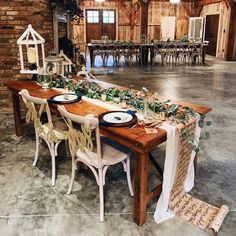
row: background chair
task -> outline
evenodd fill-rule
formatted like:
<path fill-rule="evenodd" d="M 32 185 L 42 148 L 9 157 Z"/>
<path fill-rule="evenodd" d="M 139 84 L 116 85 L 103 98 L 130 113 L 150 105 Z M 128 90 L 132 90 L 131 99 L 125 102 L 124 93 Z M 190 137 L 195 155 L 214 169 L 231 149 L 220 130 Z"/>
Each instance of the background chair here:
<path fill-rule="evenodd" d="M 191 60 L 192 64 L 200 63 L 202 57 L 203 49 L 203 44 L 201 43 L 193 43 L 192 45 L 191 56 Z"/>
<path fill-rule="evenodd" d="M 163 49 L 163 44 L 161 43 L 156 42 L 158 43 L 154 43 L 153 48 L 152 63 L 153 67 L 155 65 L 156 59 L 156 58 L 159 54 L 161 58 L 161 62 L 163 66 L 164 63 L 164 59 L 165 55 L 164 56 L 165 51 Z"/>
<path fill-rule="evenodd" d="M 126 53 L 124 56 L 125 56 L 125 60 L 128 65 L 131 66 L 134 58 L 136 63 L 138 62 L 142 67 L 142 45 L 140 44 L 136 44 L 131 42 L 127 44 Z"/>
<path fill-rule="evenodd" d="M 113 60 L 113 65 L 117 66 L 118 65 L 119 55 L 119 48 L 117 47 L 117 43 L 113 42 L 115 43 L 107 43 L 107 47 L 105 53 L 105 63 L 106 67 L 108 65 L 108 61 L 111 56 Z"/>
<path fill-rule="evenodd" d="M 100 57 L 102 61 L 102 65 L 104 66 L 106 61 L 106 49 L 107 45 L 104 43 L 95 43 L 93 39 L 92 43 L 93 51 L 93 61 L 95 65 L 95 59 L 98 55 Z"/>
<path fill-rule="evenodd" d="M 47 100 L 36 97 L 30 96 L 28 90 L 24 89 L 19 92 L 22 97 L 27 109 L 26 118 L 27 123 L 31 121 L 34 123 L 35 132 L 36 140 L 36 149 L 34 161 L 32 166 L 35 166 L 37 162 L 39 153 L 39 145 L 42 138 L 48 146 L 51 157 L 52 163 L 52 186 L 56 185 L 55 184 L 56 173 L 55 158 L 57 155 L 57 151 L 58 147 L 62 140 L 65 140 L 65 136 L 63 134 L 63 128 L 65 128 L 65 124 L 59 121 L 55 122 L 55 128 L 53 125 L 51 113 L 48 104 Z M 46 123 L 43 123 L 41 118 L 45 111 L 47 120 Z"/>
<path fill-rule="evenodd" d="M 127 175 L 127 179 L 130 193 L 133 197 L 133 192 L 130 175 L 130 167 L 129 150 L 123 146 L 113 142 L 105 137 L 101 140 L 100 136 L 98 119 L 92 115 L 88 115 L 84 117 L 80 116 L 67 112 L 64 106 L 58 106 L 58 109 L 65 121 L 68 127 L 67 137 L 69 145 L 70 153 L 72 157 L 72 171 L 70 185 L 67 194 L 71 193 L 73 182 L 74 182 L 76 166 L 78 162 L 82 162 L 90 168 L 95 177 L 97 183 L 99 187 L 100 207 L 100 221 L 103 222 L 104 220 L 104 194 L 103 187 L 105 184 L 105 178 L 106 172 L 109 166 L 122 162 L 125 171 Z M 80 125 L 80 130 L 74 129 L 72 121 L 73 122 Z M 92 139 L 94 133 L 95 137 L 95 143 Z"/>

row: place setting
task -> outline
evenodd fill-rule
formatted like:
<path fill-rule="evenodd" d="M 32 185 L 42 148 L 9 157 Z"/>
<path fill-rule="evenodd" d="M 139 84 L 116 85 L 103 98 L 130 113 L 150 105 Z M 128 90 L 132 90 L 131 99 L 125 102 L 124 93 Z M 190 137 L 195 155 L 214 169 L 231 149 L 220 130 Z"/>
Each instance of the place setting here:
<path fill-rule="evenodd" d="M 99 121 L 100 125 L 111 126 L 117 127 L 128 126 L 135 124 L 137 121 L 137 116 L 135 115 L 135 111 L 127 110 L 129 111 L 110 111 L 103 113 L 99 116 Z"/>
<path fill-rule="evenodd" d="M 74 93 L 64 93 L 66 94 L 61 94 L 53 96 L 49 99 L 48 100 L 49 103 L 66 104 L 76 103 L 81 101 L 81 99 L 82 95 L 78 95 Z"/>

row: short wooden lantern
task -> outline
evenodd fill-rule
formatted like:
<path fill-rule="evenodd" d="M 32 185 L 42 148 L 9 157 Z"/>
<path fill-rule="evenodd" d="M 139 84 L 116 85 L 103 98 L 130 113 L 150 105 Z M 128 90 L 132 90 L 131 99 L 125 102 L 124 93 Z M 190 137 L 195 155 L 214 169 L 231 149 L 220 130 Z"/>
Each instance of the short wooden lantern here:
<path fill-rule="evenodd" d="M 40 69 L 41 68 L 45 68 L 45 56 L 44 47 L 45 39 L 31 27 L 33 26 L 29 24 L 27 28 L 17 41 L 18 46 L 19 44 L 20 60 L 21 68 L 20 73 L 27 74 L 38 74 Z M 39 47 L 41 47 L 41 52 L 40 54 L 39 51 Z M 26 63 L 25 65 L 26 57 L 28 62 L 27 65 Z M 38 58 L 41 53 L 41 60 Z"/>
<path fill-rule="evenodd" d="M 73 72 L 72 71 L 72 66 L 73 64 L 71 60 L 64 54 L 63 50 L 61 50 L 58 56 L 59 56 L 63 59 L 62 64 L 62 74 L 69 73 Z"/>

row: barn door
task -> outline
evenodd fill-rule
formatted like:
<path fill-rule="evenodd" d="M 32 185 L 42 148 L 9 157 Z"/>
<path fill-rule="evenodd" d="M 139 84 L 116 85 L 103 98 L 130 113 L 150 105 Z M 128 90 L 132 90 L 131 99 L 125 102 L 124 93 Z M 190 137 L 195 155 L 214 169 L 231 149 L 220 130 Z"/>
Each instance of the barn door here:
<path fill-rule="evenodd" d="M 175 17 L 161 17 L 161 39 L 165 41 L 169 39 L 170 40 L 174 40 L 175 38 Z"/>
<path fill-rule="evenodd" d="M 102 34 L 103 35 L 107 35 L 109 40 L 110 39 L 115 40 L 116 36 L 116 17 L 115 10 L 103 10 L 97 9 L 99 10 L 86 10 L 86 39 L 87 43 L 91 42 L 92 39 L 97 40 L 101 39 Z"/>
<path fill-rule="evenodd" d="M 86 35 L 87 43 L 91 42 L 91 39 L 100 39 L 101 37 L 101 26 L 100 28 L 101 22 L 100 11 L 98 10 L 87 10 L 86 13 Z"/>
<path fill-rule="evenodd" d="M 208 48 L 207 46 L 207 51 L 206 53 L 211 55 L 216 56 L 217 42 L 218 32 L 219 18 L 219 14 L 214 14 L 216 15 L 207 15 L 206 18 L 206 29 L 205 40 L 209 41 Z"/>
<path fill-rule="evenodd" d="M 203 41 L 204 37 L 204 17 L 190 17 L 189 20 L 189 25 L 188 38 L 191 40 Z"/>
<path fill-rule="evenodd" d="M 108 37 L 108 39 L 115 40 L 116 29 L 115 24 L 116 21 L 115 16 L 115 10 L 103 10 L 102 13 L 102 34 L 107 35 Z"/>

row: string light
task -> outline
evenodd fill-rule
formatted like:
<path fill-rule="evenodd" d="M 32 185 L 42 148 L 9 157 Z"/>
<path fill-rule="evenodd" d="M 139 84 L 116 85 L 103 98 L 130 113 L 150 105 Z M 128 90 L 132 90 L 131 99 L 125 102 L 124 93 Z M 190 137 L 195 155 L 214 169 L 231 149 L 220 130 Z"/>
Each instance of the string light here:
<path fill-rule="evenodd" d="M 181 3 L 180 2 L 180 0 L 170 0 L 170 3 L 175 4 Z"/>

